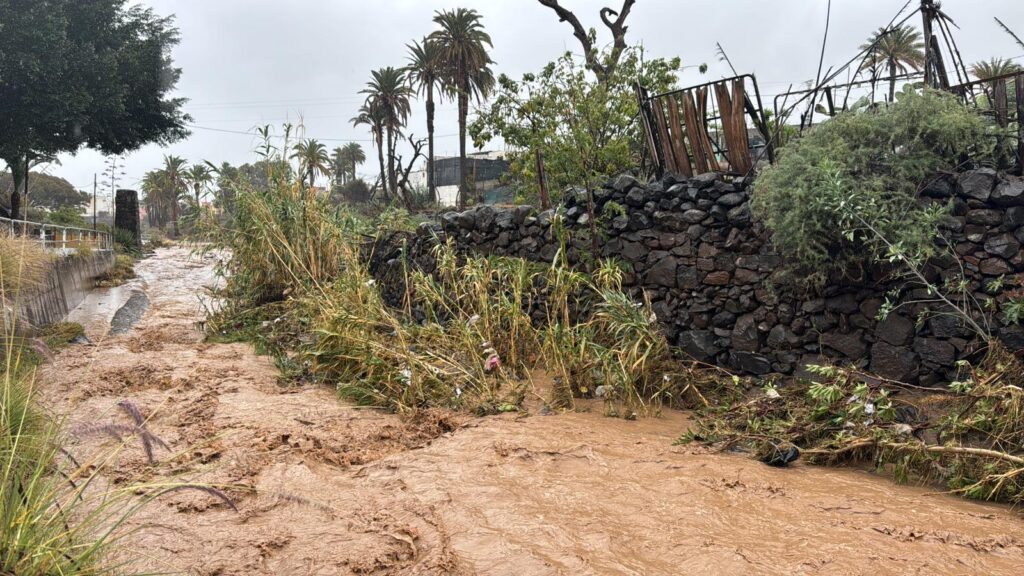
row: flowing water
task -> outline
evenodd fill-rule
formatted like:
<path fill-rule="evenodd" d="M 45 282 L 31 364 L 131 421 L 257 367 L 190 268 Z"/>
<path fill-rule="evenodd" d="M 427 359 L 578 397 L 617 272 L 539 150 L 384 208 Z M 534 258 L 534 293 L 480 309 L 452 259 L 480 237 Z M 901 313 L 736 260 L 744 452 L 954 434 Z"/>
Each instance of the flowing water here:
<path fill-rule="evenodd" d="M 79 311 L 95 344 L 64 350 L 42 376 L 48 405 L 74 425 L 124 419 L 114 405 L 129 398 L 150 418 L 150 429 L 169 444 L 173 453 L 158 452 L 159 464 L 149 467 L 141 449 L 133 445 L 120 454 L 110 481 L 177 479 L 229 485 L 238 513 L 205 493 L 179 492 L 161 498 L 134 517 L 128 542 L 140 568 L 194 574 L 504 574 L 520 576 L 555 574 L 1024 574 L 1024 516 L 1008 507 L 965 501 L 920 487 L 899 486 L 867 472 L 796 465 L 778 470 L 737 455 L 707 453 L 696 447 L 673 445 L 689 422 L 683 412 L 633 422 L 602 417 L 598 410 L 558 415 L 473 418 L 431 410 L 409 419 L 344 404 L 325 388 L 282 389 L 272 362 L 243 344 L 204 344 L 196 323 L 203 319 L 202 287 L 213 282 L 212 258 L 193 259 L 185 249 L 162 249 L 136 266 L 141 278 L 128 290 L 106 292 L 91 314 Z M 104 326 L 135 289 L 145 291 L 151 304 L 142 320 L 124 335 L 108 335 Z M 70 448 L 82 452 L 104 448 L 97 439 L 84 439 Z"/>

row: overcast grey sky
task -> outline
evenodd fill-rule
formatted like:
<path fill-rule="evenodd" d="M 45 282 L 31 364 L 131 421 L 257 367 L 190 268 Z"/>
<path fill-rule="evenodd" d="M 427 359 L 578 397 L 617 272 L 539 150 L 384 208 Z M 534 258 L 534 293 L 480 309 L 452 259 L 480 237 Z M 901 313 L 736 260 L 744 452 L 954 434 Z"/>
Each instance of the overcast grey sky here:
<path fill-rule="evenodd" d="M 254 137 L 215 130 L 250 131 L 256 126 L 304 119 L 307 136 L 323 140 L 330 148 L 350 140 L 362 141 L 370 159 L 375 158 L 367 132 L 348 123 L 363 99 L 359 94 L 373 68 L 404 65 L 407 43 L 432 31 L 434 10 L 461 6 L 478 10 L 493 40 L 496 71 L 514 76 L 537 70 L 566 50 L 580 51 L 569 26 L 535 0 L 143 0 L 161 15 L 175 14 L 182 38 L 173 59 L 184 70 L 177 89 L 197 127 L 190 138 L 166 148 L 148 146 L 128 155 L 120 187 L 136 187 L 143 174 L 161 163 L 163 154 L 176 154 L 189 160 L 240 163 L 253 160 Z M 727 66 L 716 59 L 715 41 L 721 42 L 740 73 L 755 72 L 768 107 L 774 94 L 815 77 L 825 18 L 827 0 L 638 0 L 628 20 L 628 42 L 644 44 L 650 56 L 681 56 L 685 67 L 707 63 L 710 71 L 702 77 L 694 67 L 683 70 L 681 86 L 730 75 Z M 967 63 L 993 56 L 1011 57 L 1024 64 L 1024 51 L 993 22 L 993 15 L 1024 36 L 1024 0 L 943 0 L 943 9 L 959 24 L 958 43 Z M 886 24 L 906 0 L 834 0 L 825 65 L 839 65 L 856 54 L 858 46 L 877 28 Z M 91 190 L 93 174 L 103 172 L 103 157 L 85 149 L 46 171 L 65 178 L 78 188 Z M 436 145 L 439 156 L 458 153 L 457 121 L 453 102 L 439 104 Z M 602 44 L 610 40 L 597 15 L 601 6 L 621 6 L 621 0 L 562 0 L 562 4 L 574 10 L 586 26 L 597 26 Z M 425 135 L 425 116 L 418 101 L 408 128 L 413 134 Z M 360 170 L 372 179 L 376 162 L 368 162 Z"/>

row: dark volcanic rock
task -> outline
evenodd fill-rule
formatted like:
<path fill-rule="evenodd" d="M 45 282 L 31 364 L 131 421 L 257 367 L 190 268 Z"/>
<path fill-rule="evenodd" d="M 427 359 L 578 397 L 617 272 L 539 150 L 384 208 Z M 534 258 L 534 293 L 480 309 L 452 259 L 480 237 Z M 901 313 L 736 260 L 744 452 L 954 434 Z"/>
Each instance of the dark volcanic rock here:
<path fill-rule="evenodd" d="M 688 354 L 697 360 L 704 361 L 712 361 L 721 350 L 716 344 L 716 339 L 712 332 L 705 330 L 692 330 L 681 333 L 679 340 L 679 346 Z"/>
<path fill-rule="evenodd" d="M 875 330 L 876 337 L 883 341 L 895 346 L 908 344 L 915 331 L 915 323 L 905 317 L 895 313 L 889 313 L 885 319 L 878 323 Z"/>
<path fill-rule="evenodd" d="M 646 283 L 672 288 L 676 286 L 676 273 L 678 265 L 677 259 L 666 253 L 666 256 L 657 258 L 653 264 L 648 270 L 644 278 Z"/>
<path fill-rule="evenodd" d="M 939 366 L 948 366 L 952 365 L 956 358 L 956 351 L 952 344 L 946 341 L 933 338 L 916 338 L 912 349 L 920 355 L 922 361 Z"/>
<path fill-rule="evenodd" d="M 1011 181 L 1004 181 L 999 183 L 991 193 L 991 201 L 998 206 L 1008 207 L 1013 206 L 1024 206 L 1024 180 L 1018 179 Z"/>
<path fill-rule="evenodd" d="M 729 358 L 729 362 L 734 368 L 743 372 L 758 375 L 763 375 L 771 372 L 771 362 L 767 357 L 750 352 L 739 351 L 730 353 Z"/>
<path fill-rule="evenodd" d="M 867 349 L 862 337 L 862 332 L 858 330 L 854 332 L 846 334 L 838 332 L 831 332 L 821 335 L 821 343 L 826 346 L 841 353 L 846 357 L 852 359 L 858 359 L 864 356 Z"/>
<path fill-rule="evenodd" d="M 1009 259 L 1016 255 L 1020 249 L 1021 245 L 1012 234 L 1000 234 L 989 238 L 985 241 L 984 248 L 986 252 L 998 256 Z"/>
<path fill-rule="evenodd" d="M 989 168 L 980 168 L 980 169 L 969 171 L 960 176 L 959 183 L 960 193 L 967 197 L 982 201 L 988 201 L 996 181 L 997 175 L 996 171 Z"/>
<path fill-rule="evenodd" d="M 916 379 L 918 372 L 917 356 L 909 349 L 901 346 L 897 347 L 884 342 L 876 342 L 871 349 L 870 370 L 883 377 L 906 382 Z"/>

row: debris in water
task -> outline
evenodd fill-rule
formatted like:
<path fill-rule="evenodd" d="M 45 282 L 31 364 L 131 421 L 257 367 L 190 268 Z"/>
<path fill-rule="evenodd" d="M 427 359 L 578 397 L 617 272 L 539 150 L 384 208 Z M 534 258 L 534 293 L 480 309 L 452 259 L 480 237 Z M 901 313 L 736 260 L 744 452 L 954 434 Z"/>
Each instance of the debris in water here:
<path fill-rule="evenodd" d="M 780 446 L 770 442 L 770 447 L 766 454 L 762 456 L 761 461 L 773 467 L 786 467 L 790 463 L 798 459 L 800 454 L 799 449 L 793 445 L 786 445 Z"/>

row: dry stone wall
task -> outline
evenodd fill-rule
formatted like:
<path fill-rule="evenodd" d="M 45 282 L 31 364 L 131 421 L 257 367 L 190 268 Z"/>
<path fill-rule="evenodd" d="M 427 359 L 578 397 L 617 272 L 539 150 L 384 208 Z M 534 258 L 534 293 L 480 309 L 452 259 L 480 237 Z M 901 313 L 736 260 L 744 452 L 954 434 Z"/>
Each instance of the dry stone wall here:
<path fill-rule="evenodd" d="M 424 242 L 440 231 L 460 248 L 474 253 L 515 256 L 549 262 L 565 239 L 572 263 L 599 257 L 616 257 L 627 269 L 626 284 L 635 295 L 645 291 L 670 341 L 691 357 L 750 374 L 795 373 L 810 363 L 834 362 L 852 364 L 886 377 L 912 382 L 938 382 L 952 377 L 958 359 L 976 357 L 982 342 L 953 315 L 945 314 L 933 304 L 912 303 L 930 298 L 922 288 L 904 289 L 899 296 L 903 305 L 880 321 L 878 317 L 888 292 L 906 284 L 892 279 L 891 270 L 870 270 L 861 280 L 835 279 L 821 292 L 807 295 L 778 278 L 785 256 L 774 252 L 767 229 L 753 217 L 749 204 L 752 182 L 744 177 L 727 180 L 712 173 L 688 179 L 670 175 L 659 181 L 644 183 L 624 174 L 596 192 L 594 214 L 587 210 L 586 193 L 569 194 L 560 208 L 538 213 L 531 207 L 496 208 L 488 206 L 444 214 L 438 228 L 422 227 L 419 236 Z M 987 301 L 1005 302 L 1024 281 L 1024 180 L 983 169 L 938 178 L 922 192 L 922 201 L 954 204 L 944 231 L 957 255 L 930 262 L 925 271 L 934 282 L 966 276 L 971 296 L 983 307 Z M 1000 324 L 998 314 L 992 329 L 1013 350 L 1024 351 L 1024 327 Z M 598 231 L 596 243 L 591 238 L 591 217 Z"/>

